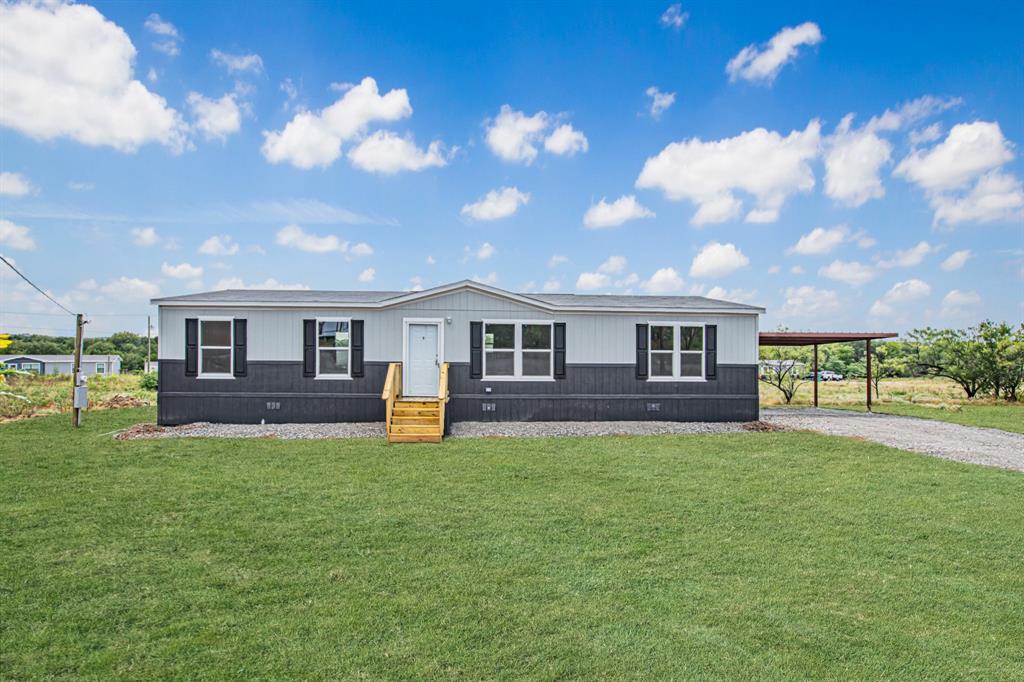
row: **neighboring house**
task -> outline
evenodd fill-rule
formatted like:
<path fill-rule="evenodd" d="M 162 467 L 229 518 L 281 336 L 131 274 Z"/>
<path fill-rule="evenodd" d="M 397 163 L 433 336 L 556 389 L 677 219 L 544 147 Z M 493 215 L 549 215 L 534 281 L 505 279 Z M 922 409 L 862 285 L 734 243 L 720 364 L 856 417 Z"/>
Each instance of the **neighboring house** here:
<path fill-rule="evenodd" d="M 756 420 L 758 416 L 758 318 L 761 307 L 697 297 L 546 294 L 517 294 L 474 282 L 464 281 L 417 292 L 230 290 L 154 299 L 159 309 L 159 358 L 158 423 L 177 424 L 200 421 L 237 423 L 383 421 L 392 411 L 380 398 L 391 363 L 401 363 L 401 396 L 436 400 L 442 364 L 447 363 L 450 401 L 442 414 L 452 421 L 585 420 Z"/>
<path fill-rule="evenodd" d="M 71 374 L 73 366 L 74 355 L 23 355 L 0 355 L 0 361 L 9 366 L 25 371 L 29 371 L 41 374 Z M 82 355 L 81 370 L 84 375 L 121 374 L 121 359 L 119 355 Z"/>

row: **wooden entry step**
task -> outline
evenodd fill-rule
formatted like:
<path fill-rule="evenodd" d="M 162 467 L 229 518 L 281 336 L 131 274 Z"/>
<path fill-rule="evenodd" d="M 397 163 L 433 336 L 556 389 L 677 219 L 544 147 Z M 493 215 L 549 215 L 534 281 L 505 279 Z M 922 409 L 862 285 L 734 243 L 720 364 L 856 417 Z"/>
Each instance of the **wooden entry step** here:
<path fill-rule="evenodd" d="M 440 443 L 444 436 L 445 408 L 448 401 L 448 363 L 441 363 L 438 397 L 401 397 L 401 363 L 390 363 L 382 398 L 386 403 L 386 427 L 388 443 Z"/>

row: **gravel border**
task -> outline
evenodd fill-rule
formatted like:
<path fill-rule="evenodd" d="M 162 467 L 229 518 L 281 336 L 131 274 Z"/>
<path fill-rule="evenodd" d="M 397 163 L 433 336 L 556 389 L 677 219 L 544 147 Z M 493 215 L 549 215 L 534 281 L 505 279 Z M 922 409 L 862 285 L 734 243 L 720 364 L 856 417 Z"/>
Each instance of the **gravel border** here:
<path fill-rule="evenodd" d="M 384 422 L 350 423 L 313 423 L 303 424 L 297 423 L 275 424 L 218 424 L 198 422 L 185 425 L 169 427 L 162 427 L 151 424 L 140 424 L 118 434 L 118 440 L 183 438 L 276 438 L 285 440 L 312 439 L 383 438 L 386 434 Z"/>
<path fill-rule="evenodd" d="M 655 421 L 604 421 L 582 422 L 563 421 L 539 422 L 454 422 L 450 428 L 449 438 L 500 437 L 517 438 L 645 435 L 700 434 L 736 432 L 750 430 L 743 423 L 681 422 Z"/>
<path fill-rule="evenodd" d="M 817 408 L 761 409 L 762 421 L 789 429 L 811 430 L 829 435 L 861 438 L 896 448 L 961 462 L 1024 471 L 1024 435 L 995 429 L 967 426 L 953 423 L 914 417 Z"/>

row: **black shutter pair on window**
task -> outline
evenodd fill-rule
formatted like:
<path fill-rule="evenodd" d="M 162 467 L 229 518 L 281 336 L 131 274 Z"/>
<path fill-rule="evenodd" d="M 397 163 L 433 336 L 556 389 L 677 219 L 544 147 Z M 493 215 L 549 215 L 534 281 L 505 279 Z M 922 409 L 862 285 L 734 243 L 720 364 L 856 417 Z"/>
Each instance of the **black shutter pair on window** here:
<path fill-rule="evenodd" d="M 645 380 L 649 378 L 648 358 L 649 342 L 649 324 L 636 324 L 636 379 Z M 717 325 L 705 325 L 704 349 L 705 353 L 705 379 L 710 380 L 717 380 Z"/>
<path fill-rule="evenodd" d="M 483 322 L 473 320 L 470 324 L 470 376 L 474 379 L 482 379 L 483 351 Z M 554 379 L 564 379 L 566 375 L 566 324 L 557 322 L 553 324 L 554 337 L 552 350 L 554 354 L 553 375 Z"/>
<path fill-rule="evenodd" d="M 186 318 L 185 323 L 185 377 L 197 377 L 199 373 L 199 318 Z M 236 377 L 243 377 L 247 375 L 247 319 L 233 319 L 233 361 L 232 374 Z"/>
<path fill-rule="evenodd" d="M 360 378 L 364 376 L 364 320 L 350 320 L 350 375 L 354 378 Z M 316 319 L 305 319 L 303 323 L 303 377 L 316 377 L 317 329 Z"/>

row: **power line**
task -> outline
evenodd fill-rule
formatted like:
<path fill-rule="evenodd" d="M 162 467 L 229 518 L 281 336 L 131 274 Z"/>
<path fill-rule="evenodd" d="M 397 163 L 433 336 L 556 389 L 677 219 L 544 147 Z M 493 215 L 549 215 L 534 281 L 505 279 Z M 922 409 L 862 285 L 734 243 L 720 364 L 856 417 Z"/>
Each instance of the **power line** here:
<path fill-rule="evenodd" d="M 148 316 L 144 313 L 89 313 L 88 318 L 103 317 L 124 317 L 139 318 Z M 64 317 L 63 313 L 47 313 L 23 311 L 3 310 L 4 314 L 13 315 L 37 316 L 50 317 Z"/>
<path fill-rule="evenodd" d="M 70 315 L 76 315 L 74 313 L 53 298 L 42 289 L 29 279 L 22 273 L 9 261 L 2 255 L 0 255 L 0 260 L 13 270 L 17 275 L 41 294 Z"/>

